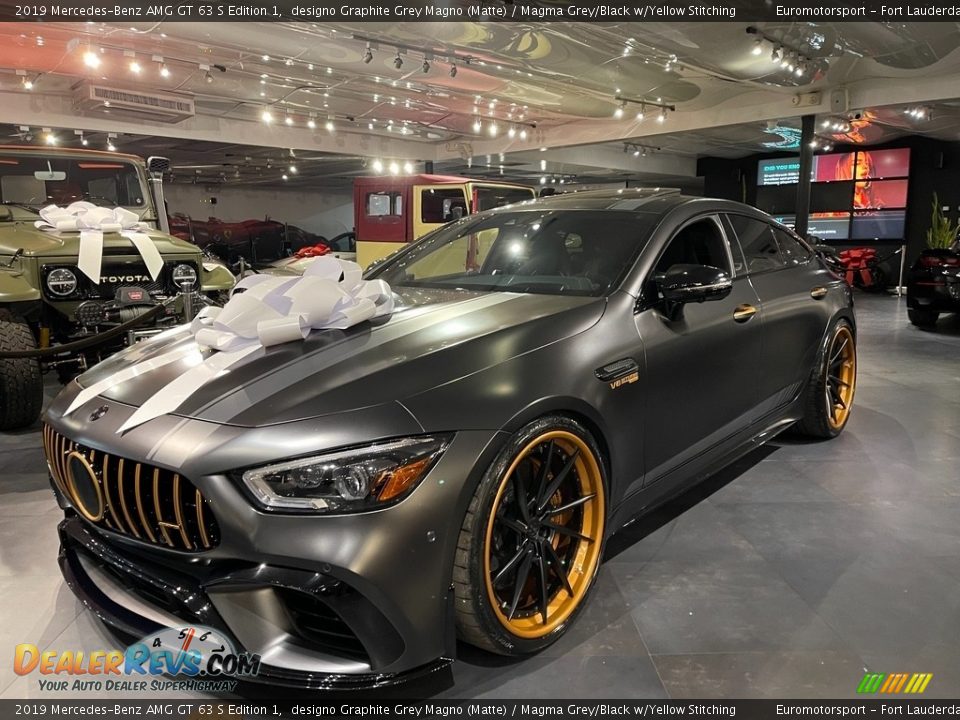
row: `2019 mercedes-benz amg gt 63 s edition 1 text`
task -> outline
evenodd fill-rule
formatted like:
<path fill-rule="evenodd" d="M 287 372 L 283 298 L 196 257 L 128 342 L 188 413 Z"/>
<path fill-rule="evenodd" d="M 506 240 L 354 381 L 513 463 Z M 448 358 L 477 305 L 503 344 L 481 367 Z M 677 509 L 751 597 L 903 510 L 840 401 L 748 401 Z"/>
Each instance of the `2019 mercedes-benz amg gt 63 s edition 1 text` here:
<path fill-rule="evenodd" d="M 851 411 L 856 377 L 855 322 L 849 289 L 801 239 L 763 213 L 739 203 L 686 197 L 675 191 L 631 190 L 574 193 L 515 204 L 457 220 L 403 249 L 367 273 L 363 282 L 385 281 L 392 292 L 393 311 L 344 328 L 318 329 L 295 341 L 257 346 L 227 370 L 220 365 L 169 413 L 131 420 L 198 365 L 230 354 L 198 348 L 200 334 L 178 329 L 129 349 L 78 377 L 46 411 L 44 434 L 53 486 L 63 508 L 61 568 L 74 591 L 105 621 L 131 635 L 186 621 L 216 628 L 243 650 L 261 655 L 259 680 L 318 688 L 382 685 L 419 675 L 449 661 L 457 638 L 495 653 L 520 656 L 547 647 L 566 631 L 588 600 L 607 538 L 626 522 L 791 426 L 808 436 L 828 439 L 843 431 Z"/>

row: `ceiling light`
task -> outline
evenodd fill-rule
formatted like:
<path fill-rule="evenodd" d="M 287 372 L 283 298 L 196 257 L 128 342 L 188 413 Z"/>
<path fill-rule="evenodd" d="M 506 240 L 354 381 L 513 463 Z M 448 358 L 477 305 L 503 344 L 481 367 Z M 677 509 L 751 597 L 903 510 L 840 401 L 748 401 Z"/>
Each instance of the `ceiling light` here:
<path fill-rule="evenodd" d="M 164 64 L 160 64 L 159 74 L 164 78 L 168 78 L 170 75 L 170 69 Z"/>
<path fill-rule="evenodd" d="M 101 60 L 98 53 L 91 49 L 85 52 L 83 56 L 83 61 L 86 66 L 95 69 L 101 65 Z"/>
<path fill-rule="evenodd" d="M 763 52 L 763 38 L 757 38 L 754 42 L 751 52 L 753 55 L 758 56 Z"/>
<path fill-rule="evenodd" d="M 87 138 L 82 136 L 80 141 L 82 146 L 87 146 L 89 143 Z"/>
<path fill-rule="evenodd" d="M 108 140 L 106 148 L 109 151 L 115 151 L 116 147 L 115 146 L 111 140 Z"/>
<path fill-rule="evenodd" d="M 449 71 L 449 76 L 454 79 L 457 75 L 458 69 L 456 63 L 451 63 Z"/>
<path fill-rule="evenodd" d="M 56 135 L 52 132 L 48 132 L 45 137 L 46 144 L 51 145 L 56 145 L 58 141 Z"/>
<path fill-rule="evenodd" d="M 516 132 L 517 132 L 514 126 L 510 126 L 509 130 L 508 131 L 508 137 L 512 139 L 516 136 Z"/>
<path fill-rule="evenodd" d="M 208 69 L 204 71 L 204 80 L 207 84 L 211 84 L 214 82 L 214 78 L 209 70 L 210 69 Z"/>
<path fill-rule="evenodd" d="M 24 90 L 30 91 L 34 88 L 35 82 L 25 76 L 22 81 L 22 86 Z"/>
<path fill-rule="evenodd" d="M 639 157 L 641 153 L 640 149 L 639 148 L 635 148 L 633 154 L 635 157 Z"/>
<path fill-rule="evenodd" d="M 390 174 L 395 175 L 399 174 L 400 169 L 398 163 L 392 161 L 389 166 L 389 170 Z"/>
<path fill-rule="evenodd" d="M 364 52 L 363 61 L 366 65 L 373 61 L 373 53 L 370 45 L 368 44 Z"/>
<path fill-rule="evenodd" d="M 540 181 L 539 181 L 541 185 L 545 185 L 547 180 L 545 176 L 541 176 Z"/>
<path fill-rule="evenodd" d="M 288 114 L 287 114 L 284 119 L 284 123 L 289 126 L 292 126 L 294 123 L 293 118 Z"/>
<path fill-rule="evenodd" d="M 541 171 L 547 170 L 546 169 L 546 161 L 545 159 L 541 159 L 540 163 L 540 167 Z"/>
<path fill-rule="evenodd" d="M 412 174 L 414 170 L 413 164 L 410 162 L 405 162 L 403 166 L 404 173 L 408 174 Z"/>
<path fill-rule="evenodd" d="M 316 121 L 312 118 L 307 121 L 307 127 L 312 130 L 317 128 L 316 127 Z"/>
<path fill-rule="evenodd" d="M 659 114 L 657 119 L 659 123 L 664 123 L 667 118 L 667 108 L 663 107 L 665 108 L 662 108 Z"/>
<path fill-rule="evenodd" d="M 289 179 L 287 174 L 285 173 L 283 175 L 282 173 L 282 178 L 285 182 L 286 181 Z"/>
<path fill-rule="evenodd" d="M 614 118 L 619 119 L 623 117 L 624 111 L 626 105 L 625 101 L 621 101 L 615 110 L 613 116 Z"/>
<path fill-rule="evenodd" d="M 817 140 L 815 139 L 811 141 L 810 140 L 809 146 L 813 149 L 817 149 L 819 144 Z"/>
<path fill-rule="evenodd" d="M 429 61 L 425 58 L 422 65 L 422 71 L 424 74 L 429 73 L 431 67 Z"/>
<path fill-rule="evenodd" d="M 263 55 L 262 56 L 262 61 L 265 62 L 269 62 L 270 60 L 270 56 L 265 54 Z"/>
<path fill-rule="evenodd" d="M 384 168 L 382 161 L 376 158 L 373 163 L 373 168 L 376 173 L 382 173 Z"/>
<path fill-rule="evenodd" d="M 641 103 L 641 107 L 637 115 L 635 120 L 640 121 L 644 120 L 645 116 L 645 106 Z"/>
<path fill-rule="evenodd" d="M 142 70 L 142 67 L 137 60 L 132 60 L 129 64 L 129 68 L 130 72 L 136 75 L 140 74 Z"/>
<path fill-rule="evenodd" d="M 528 135 L 527 130 L 525 128 L 521 129 L 521 130 L 519 135 L 521 140 L 526 140 Z"/>
<path fill-rule="evenodd" d="M 328 120 L 325 124 L 325 129 L 330 132 L 333 132 L 335 128 L 334 124 L 332 120 Z"/>
<path fill-rule="evenodd" d="M 401 69 L 403 64 L 403 60 L 398 50 L 393 62 L 394 66 L 397 70 Z"/>
<path fill-rule="evenodd" d="M 776 62 L 781 60 L 782 54 L 782 45 L 775 45 L 772 50 L 770 58 L 772 62 Z"/>
<path fill-rule="evenodd" d="M 264 109 L 261 115 L 261 118 L 263 122 L 268 124 L 272 123 L 274 119 L 272 113 L 268 109 Z"/>
<path fill-rule="evenodd" d="M 298 171 L 296 165 L 290 165 L 288 169 L 291 174 L 296 174 Z"/>
<path fill-rule="evenodd" d="M 476 118 L 474 122 L 472 127 L 474 132 L 478 133 L 481 132 L 482 128 L 482 124 L 479 118 Z"/>
<path fill-rule="evenodd" d="M 490 137 L 496 137 L 498 133 L 498 127 L 495 121 L 489 125 L 488 130 Z"/>

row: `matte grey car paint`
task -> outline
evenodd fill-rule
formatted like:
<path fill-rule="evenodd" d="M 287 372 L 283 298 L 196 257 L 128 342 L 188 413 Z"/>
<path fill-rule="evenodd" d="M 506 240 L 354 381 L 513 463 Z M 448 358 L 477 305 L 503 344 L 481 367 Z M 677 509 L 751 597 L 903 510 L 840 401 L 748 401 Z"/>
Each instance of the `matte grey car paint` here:
<path fill-rule="evenodd" d="M 522 207 L 529 212 L 610 208 L 634 210 L 656 219 L 655 229 L 618 289 L 601 298 L 395 288 L 407 307 L 387 318 L 342 331 L 319 331 L 303 342 L 274 347 L 197 392 L 177 411 L 117 436 L 114 431 L 148 397 L 184 369 L 175 363 L 113 388 L 68 417 L 62 415 L 77 391 L 127 363 L 124 353 L 94 368 L 65 390 L 48 409 L 45 420 L 59 432 L 84 446 L 179 471 L 209 498 L 222 532 L 219 546 L 200 555 L 207 590 L 228 577 L 237 562 L 318 574 L 354 588 L 369 606 L 374 627 L 382 619 L 393 632 L 359 633 L 364 642 L 385 644 L 371 653 L 370 682 L 426 665 L 448 653 L 452 644 L 447 594 L 457 537 L 475 485 L 510 433 L 542 414 L 557 412 L 578 416 L 597 437 L 609 472 L 610 533 L 639 512 L 705 476 L 798 419 L 798 398 L 838 316 L 854 322 L 849 289 L 815 257 L 798 267 L 734 278 L 731 294 L 723 300 L 686 305 L 679 320 L 668 320 L 650 293 L 649 274 L 675 229 L 696 218 L 716 215 L 736 253 L 736 238 L 721 214 L 731 211 L 770 221 L 758 211 L 736 203 L 638 191 L 600 192 L 546 198 Z M 397 505 L 364 514 L 309 516 L 258 511 L 237 478 L 239 469 L 393 437 L 437 432 L 455 432 L 450 448 L 411 495 Z M 66 553 L 80 552 L 110 563 L 108 555 L 133 553 L 145 563 L 185 568 L 198 559 L 94 528 L 84 533 L 62 530 Z M 639 380 L 614 388 L 597 378 L 596 370 L 626 357 L 638 364 Z M 733 321 L 734 307 L 750 303 L 759 310 L 747 323 Z M 317 672 L 328 672 L 333 660 L 317 651 Z M 110 410 L 97 422 L 89 422 L 91 412 L 104 404 Z M 86 584 L 85 601 L 98 606 L 97 589 Z M 239 584 L 253 592 L 260 586 L 255 573 Z M 155 352 L 192 341 L 183 333 Z M 404 251 L 374 271 L 375 276 L 404 257 Z M 816 300 L 810 290 L 823 286 L 829 291 Z M 357 665 L 343 662 L 342 673 L 356 673 Z M 96 547 L 82 547 L 86 536 L 97 537 Z M 84 524 L 68 510 L 68 524 Z M 303 684 L 318 684 L 313 674 Z"/>

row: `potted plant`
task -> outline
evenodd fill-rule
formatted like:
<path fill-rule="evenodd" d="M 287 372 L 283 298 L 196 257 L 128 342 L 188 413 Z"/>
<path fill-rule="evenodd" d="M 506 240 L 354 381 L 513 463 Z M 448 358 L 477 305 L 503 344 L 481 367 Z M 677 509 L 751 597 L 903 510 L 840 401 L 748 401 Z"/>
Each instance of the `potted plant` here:
<path fill-rule="evenodd" d="M 926 235 L 927 246 L 932 249 L 949 249 L 957 237 L 958 225 L 951 224 L 950 220 L 943 214 L 937 193 L 933 194 L 932 207 L 931 226 Z"/>

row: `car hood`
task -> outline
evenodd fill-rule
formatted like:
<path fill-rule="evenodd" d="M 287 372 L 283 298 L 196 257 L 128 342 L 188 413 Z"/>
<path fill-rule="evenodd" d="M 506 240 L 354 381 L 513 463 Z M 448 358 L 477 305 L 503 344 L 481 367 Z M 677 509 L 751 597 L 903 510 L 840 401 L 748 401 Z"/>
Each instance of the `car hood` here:
<path fill-rule="evenodd" d="M 11 255 L 21 248 L 25 256 L 71 257 L 79 254 L 79 232 L 60 232 L 39 230 L 27 222 L 0 222 L 0 255 Z M 199 250 L 194 244 L 171 236 L 154 229 L 144 230 L 151 238 L 161 254 L 198 254 Z M 103 234 L 104 254 L 138 254 L 132 242 L 118 233 L 107 232 Z"/>
<path fill-rule="evenodd" d="M 399 289 L 400 308 L 392 314 L 345 330 L 316 330 L 305 340 L 257 350 L 252 356 L 197 390 L 173 414 L 222 424 L 258 426 L 294 421 L 394 402 L 466 376 L 588 329 L 600 319 L 606 304 L 605 299 L 525 294 Z M 143 373 L 104 392 L 104 398 L 138 407 L 197 362 L 197 354 L 187 352 L 185 358 Z M 91 369 L 77 380 L 87 387 L 132 363 L 196 344 L 185 327 L 143 347 L 133 347 Z"/>

